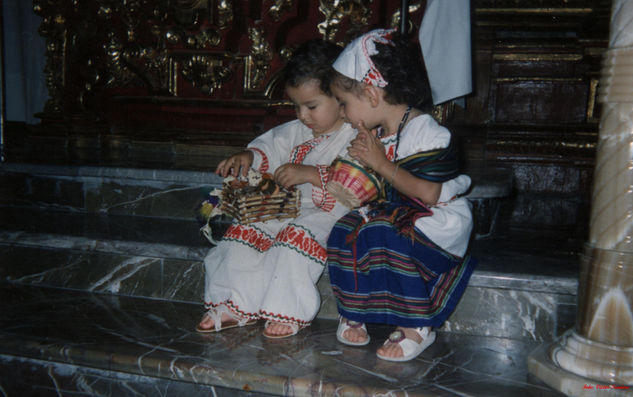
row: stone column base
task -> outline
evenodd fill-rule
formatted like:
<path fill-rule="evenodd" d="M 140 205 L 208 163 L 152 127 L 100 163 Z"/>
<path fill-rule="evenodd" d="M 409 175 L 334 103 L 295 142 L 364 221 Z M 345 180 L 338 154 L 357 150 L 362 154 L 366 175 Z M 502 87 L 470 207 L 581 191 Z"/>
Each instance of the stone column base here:
<path fill-rule="evenodd" d="M 557 342 L 542 345 L 531 353 L 528 358 L 528 372 L 554 389 L 559 391 L 568 396 L 581 397 L 596 396 L 599 390 L 608 391 L 610 396 L 630 396 L 633 392 L 633 349 L 610 346 L 591 341 L 576 334 L 573 330 L 568 330 Z"/>

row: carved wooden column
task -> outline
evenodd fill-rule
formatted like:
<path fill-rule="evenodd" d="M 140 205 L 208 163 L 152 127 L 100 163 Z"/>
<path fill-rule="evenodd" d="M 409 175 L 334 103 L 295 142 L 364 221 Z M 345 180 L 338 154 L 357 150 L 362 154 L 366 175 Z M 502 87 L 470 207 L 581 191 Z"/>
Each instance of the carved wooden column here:
<path fill-rule="evenodd" d="M 589 239 L 581 264 L 576 325 L 575 329 L 568 331 L 549 353 L 553 363 L 563 369 L 587 379 L 584 385 L 573 387 L 560 380 L 557 385 L 560 390 L 571 395 L 580 395 L 583 389 L 595 390 L 606 387 L 624 390 L 627 385 L 633 385 L 633 32 L 633 2 L 625 0 L 614 0 L 612 10 L 609 49 L 605 54 L 599 91 L 599 101 L 603 104 L 595 169 Z M 547 379 L 552 374 L 547 374 L 545 368 L 532 365 L 530 370 L 538 376 Z M 565 375 L 560 373 L 560 379 L 564 379 Z"/>

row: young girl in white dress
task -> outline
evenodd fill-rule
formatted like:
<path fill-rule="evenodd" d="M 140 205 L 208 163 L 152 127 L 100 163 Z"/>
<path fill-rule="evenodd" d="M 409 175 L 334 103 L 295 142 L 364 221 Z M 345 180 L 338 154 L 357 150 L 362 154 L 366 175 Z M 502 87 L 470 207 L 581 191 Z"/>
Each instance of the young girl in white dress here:
<path fill-rule="evenodd" d="M 348 124 L 344 122 L 339 104 L 330 91 L 331 65 L 341 51 L 336 45 L 313 39 L 297 50 L 285 68 L 285 91 L 295 106 L 297 119 L 273 128 L 251 142 L 245 150 L 221 162 L 215 171 L 222 176 L 244 174 L 251 168 L 274 174 L 275 180 L 284 187 L 295 186 L 301 193 L 300 213 L 296 218 L 282 221 L 274 220 L 243 225 L 235 224 L 229 228 L 222 239 L 205 257 L 205 314 L 196 329 L 200 332 L 214 332 L 233 327 L 253 324 L 259 319 L 266 320 L 264 335 L 271 338 L 289 337 L 310 324 L 320 308 L 320 297 L 316 284 L 326 265 L 326 242 L 332 225 L 349 210 L 324 189 L 329 179 L 329 166 L 336 157 L 344 155 L 356 131 Z"/>

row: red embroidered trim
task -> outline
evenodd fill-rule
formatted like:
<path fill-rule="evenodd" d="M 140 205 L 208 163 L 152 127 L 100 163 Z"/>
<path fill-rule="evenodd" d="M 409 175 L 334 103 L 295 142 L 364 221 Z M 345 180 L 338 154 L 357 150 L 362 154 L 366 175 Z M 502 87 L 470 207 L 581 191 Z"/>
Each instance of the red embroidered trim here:
<path fill-rule="evenodd" d="M 329 138 L 329 135 L 321 135 L 317 137 L 300 144 L 293 148 L 290 155 L 290 163 L 298 164 L 302 164 L 306 156 L 317 146 L 323 141 Z"/>
<path fill-rule="evenodd" d="M 261 149 L 254 147 L 250 147 L 246 149 L 260 154 L 262 158 L 262 161 L 260 166 L 259 169 L 260 172 L 267 172 L 269 168 L 269 162 L 268 158 L 265 153 Z"/>
<path fill-rule="evenodd" d="M 278 314 L 269 313 L 261 309 L 259 313 L 261 318 L 272 321 L 282 323 L 295 323 L 301 327 L 305 327 L 310 325 L 312 321 L 305 321 L 297 319 L 293 317 L 289 317 L 284 315 Z"/>
<path fill-rule="evenodd" d="M 230 225 L 223 238 L 226 239 L 232 239 L 240 241 L 252 246 L 259 251 L 266 251 L 272 246 L 273 240 L 261 232 L 251 226 L 239 224 Z"/>
<path fill-rule="evenodd" d="M 395 143 L 388 147 L 386 155 L 389 160 L 392 161 L 394 160 L 395 156 Z"/>
<path fill-rule="evenodd" d="M 321 263 L 325 264 L 327 256 L 327 251 L 304 230 L 294 226 L 292 224 L 285 227 L 276 237 L 276 242 L 288 244 L 301 253 Z"/>
<path fill-rule="evenodd" d="M 259 313 L 249 313 L 239 309 L 239 308 L 234 302 L 230 300 L 225 300 L 227 301 L 215 304 L 211 302 L 205 302 L 205 308 L 206 310 L 217 307 L 223 304 L 234 314 L 241 317 L 245 317 L 249 319 L 259 319 Z"/>
<path fill-rule="evenodd" d="M 368 52 L 366 41 L 371 40 L 380 43 L 387 44 L 391 38 L 391 33 L 387 31 L 382 36 L 372 35 L 368 35 L 362 38 L 362 44 L 361 46 L 364 58 L 367 63 L 369 68 L 361 80 L 363 83 L 371 85 L 378 87 L 384 87 L 388 84 L 379 71 L 375 66 Z"/>
<path fill-rule="evenodd" d="M 336 200 L 333 195 L 332 195 L 327 191 L 326 186 L 329 180 L 330 176 L 330 166 L 324 165 L 317 165 L 321 186 L 321 188 L 313 187 L 312 190 L 312 200 L 316 207 L 321 209 L 329 213 L 334 207 Z"/>

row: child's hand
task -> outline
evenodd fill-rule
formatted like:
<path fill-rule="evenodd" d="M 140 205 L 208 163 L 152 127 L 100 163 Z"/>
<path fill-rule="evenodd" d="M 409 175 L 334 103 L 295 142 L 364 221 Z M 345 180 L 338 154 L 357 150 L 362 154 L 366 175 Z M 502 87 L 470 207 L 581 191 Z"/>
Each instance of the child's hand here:
<path fill-rule="evenodd" d="M 253 153 L 249 150 L 245 150 L 234 155 L 225 160 L 221 161 L 216 169 L 215 173 L 225 178 L 229 174 L 235 177 L 237 177 L 240 172 L 244 176 L 246 176 L 253 162 L 254 157 Z"/>
<path fill-rule="evenodd" d="M 377 134 L 376 130 L 369 130 L 361 120 L 358 126 L 358 135 L 350 142 L 351 146 L 348 150 L 349 155 L 354 159 L 360 162 L 364 166 L 377 170 L 380 164 L 386 161 L 389 161 L 386 156 L 384 146 L 376 135 Z"/>
<path fill-rule="evenodd" d="M 318 172 L 315 167 L 298 164 L 293 164 L 287 163 L 277 168 L 274 174 L 274 178 L 277 183 L 285 188 L 289 188 L 295 185 L 302 184 L 308 182 L 313 183 L 315 172 L 318 180 Z"/>

